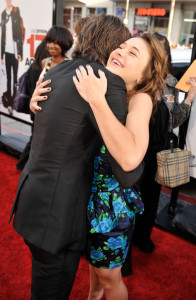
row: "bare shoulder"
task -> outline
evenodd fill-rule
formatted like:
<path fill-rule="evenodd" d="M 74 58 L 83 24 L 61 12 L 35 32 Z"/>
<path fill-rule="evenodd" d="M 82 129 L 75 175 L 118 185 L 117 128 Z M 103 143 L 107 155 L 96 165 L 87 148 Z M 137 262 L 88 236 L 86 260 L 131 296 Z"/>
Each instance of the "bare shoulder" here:
<path fill-rule="evenodd" d="M 46 62 L 46 58 L 42 60 L 41 62 L 42 70 L 45 66 Z"/>
<path fill-rule="evenodd" d="M 46 57 L 48 58 L 44 58 L 41 63 L 42 68 L 44 68 L 47 62 L 50 58 Z"/>
<path fill-rule="evenodd" d="M 145 93 L 138 93 L 134 95 L 130 100 L 130 102 L 135 101 L 133 102 L 138 101 L 147 101 L 145 102 L 149 101 L 147 102 L 152 102 L 152 100 L 149 94 Z"/>
<path fill-rule="evenodd" d="M 152 109 L 152 100 L 150 96 L 146 93 L 138 93 L 134 95 L 130 100 L 128 105 L 128 109 L 132 109 L 134 107 L 143 107 L 147 108 Z"/>

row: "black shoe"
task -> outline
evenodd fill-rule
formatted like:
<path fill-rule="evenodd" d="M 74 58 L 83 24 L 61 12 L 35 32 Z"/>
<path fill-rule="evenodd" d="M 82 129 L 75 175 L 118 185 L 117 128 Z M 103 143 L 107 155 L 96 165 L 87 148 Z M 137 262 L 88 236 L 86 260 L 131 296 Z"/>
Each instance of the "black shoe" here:
<path fill-rule="evenodd" d="M 175 217 L 175 208 L 171 206 L 169 206 L 168 209 L 168 215 L 172 216 L 170 217 Z"/>
<path fill-rule="evenodd" d="M 122 266 L 121 271 L 122 277 L 126 277 L 132 274 L 133 272 L 132 273 L 132 268 L 131 264 L 126 265 L 126 264 Z"/>
<path fill-rule="evenodd" d="M 146 253 L 152 253 L 154 251 L 155 245 L 150 239 L 149 240 L 144 242 L 135 241 L 134 240 L 132 244 L 139 248 L 141 250 Z"/>

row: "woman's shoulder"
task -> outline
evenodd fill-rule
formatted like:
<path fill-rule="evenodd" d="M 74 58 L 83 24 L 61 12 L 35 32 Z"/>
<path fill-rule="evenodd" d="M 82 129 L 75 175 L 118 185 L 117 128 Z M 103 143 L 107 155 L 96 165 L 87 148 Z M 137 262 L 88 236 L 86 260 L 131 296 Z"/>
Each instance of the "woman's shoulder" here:
<path fill-rule="evenodd" d="M 128 102 L 128 112 L 132 111 L 133 109 L 138 111 L 145 110 L 146 112 L 149 111 L 151 113 L 153 105 L 152 102 L 152 100 L 149 94 L 142 92 L 140 93 L 138 93 L 131 97 L 131 98 Z"/>
<path fill-rule="evenodd" d="M 143 103 L 147 103 L 147 102 L 152 104 L 152 100 L 149 94 L 148 94 L 144 92 L 139 92 L 137 93 L 131 97 L 130 102 L 129 100 L 130 105 L 131 103 L 135 103 L 136 102 L 141 104 Z"/>
<path fill-rule="evenodd" d="M 44 58 L 41 63 L 42 67 L 43 69 L 47 63 L 51 61 L 51 57 L 46 57 L 48 58 Z"/>

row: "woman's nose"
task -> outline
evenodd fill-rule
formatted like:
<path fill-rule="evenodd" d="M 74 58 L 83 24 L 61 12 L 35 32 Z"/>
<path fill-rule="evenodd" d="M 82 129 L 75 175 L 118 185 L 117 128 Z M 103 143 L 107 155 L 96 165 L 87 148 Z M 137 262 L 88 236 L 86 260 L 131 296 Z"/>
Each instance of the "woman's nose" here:
<path fill-rule="evenodd" d="M 117 54 L 122 57 L 123 57 L 125 53 L 124 49 L 120 48 L 117 49 Z"/>
<path fill-rule="evenodd" d="M 119 48 L 116 50 L 117 54 L 117 55 L 121 56 L 121 49 Z"/>

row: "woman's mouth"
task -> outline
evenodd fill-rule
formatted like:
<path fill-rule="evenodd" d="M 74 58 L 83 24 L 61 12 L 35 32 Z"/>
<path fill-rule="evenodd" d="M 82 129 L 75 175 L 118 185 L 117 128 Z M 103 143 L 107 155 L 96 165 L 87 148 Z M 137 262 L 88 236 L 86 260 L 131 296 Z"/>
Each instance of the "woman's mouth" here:
<path fill-rule="evenodd" d="M 122 63 L 117 59 L 113 58 L 111 61 L 112 64 L 120 67 L 123 67 Z"/>

